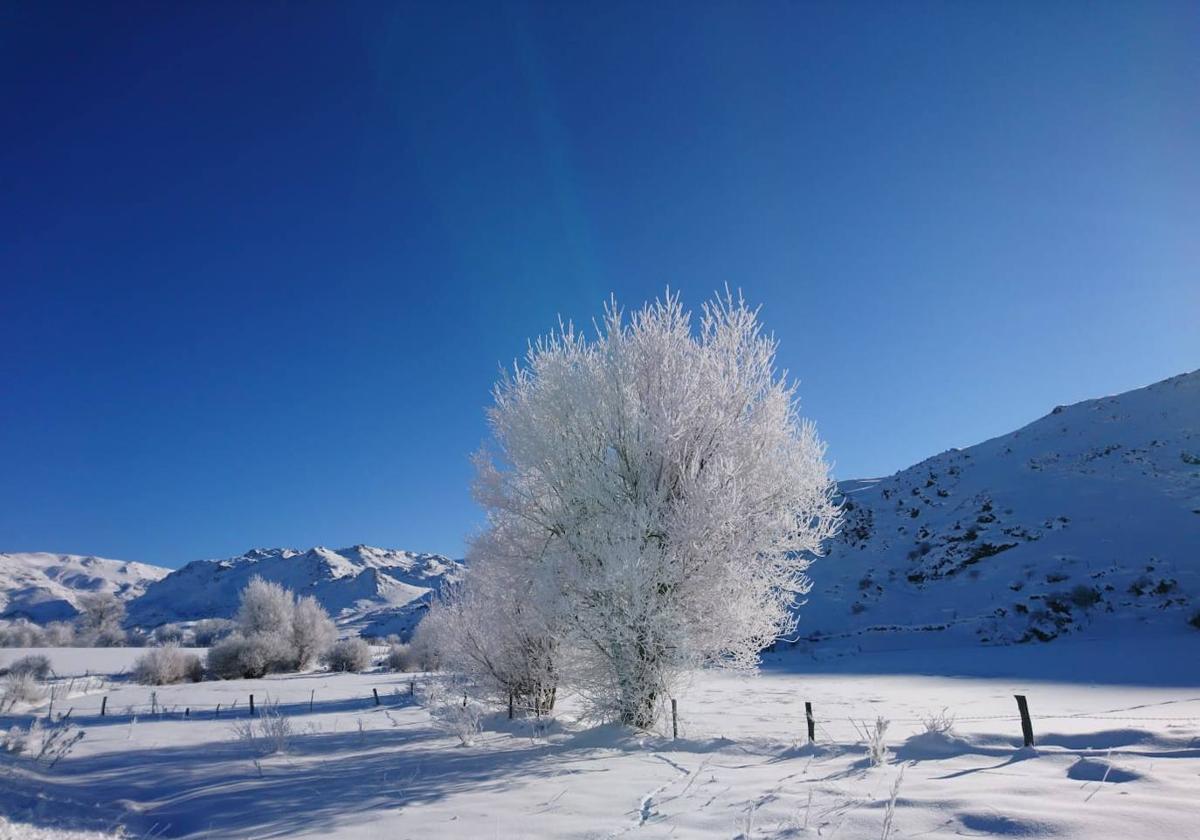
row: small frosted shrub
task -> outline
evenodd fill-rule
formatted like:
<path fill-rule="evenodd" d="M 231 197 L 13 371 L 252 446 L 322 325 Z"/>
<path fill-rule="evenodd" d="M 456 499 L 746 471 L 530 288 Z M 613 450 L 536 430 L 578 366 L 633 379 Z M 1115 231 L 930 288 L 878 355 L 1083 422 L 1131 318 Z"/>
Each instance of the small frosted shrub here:
<path fill-rule="evenodd" d="M 482 730 L 483 709 L 479 704 L 471 701 L 465 695 L 449 694 L 439 686 L 435 685 L 427 690 L 422 701 L 436 726 L 443 731 L 458 738 L 462 746 L 472 746 L 475 742 Z"/>
<path fill-rule="evenodd" d="M 235 627 L 234 622 L 227 619 L 205 619 L 195 623 L 193 629 L 194 643 L 200 647 L 211 647 L 232 633 Z"/>
<path fill-rule="evenodd" d="M 338 640 L 329 650 L 325 658 L 326 663 L 331 671 L 346 672 L 360 672 L 367 669 L 371 666 L 371 653 L 369 645 L 359 637 Z"/>
<path fill-rule="evenodd" d="M 258 678 L 270 672 L 288 670 L 293 661 L 291 649 L 286 639 L 277 634 L 258 633 L 248 637 L 235 633 L 210 648 L 207 657 L 208 670 L 221 679 Z"/>
<path fill-rule="evenodd" d="M 293 735 L 293 729 L 289 718 L 280 711 L 277 700 L 262 707 L 257 717 L 235 723 L 232 728 L 235 738 L 248 745 L 253 752 L 260 755 L 267 755 L 286 752 Z"/>
<path fill-rule="evenodd" d="M 182 651 L 175 644 L 167 644 L 162 647 L 150 649 L 137 660 L 134 666 L 133 677 L 138 683 L 146 685 L 165 685 L 188 681 L 197 682 L 203 679 L 204 669 L 198 656 Z"/>
<path fill-rule="evenodd" d="M 170 644 L 181 645 L 185 642 L 186 632 L 184 628 L 177 624 L 165 624 L 156 629 L 154 633 L 154 638 L 157 643 L 161 645 L 166 645 Z"/>
<path fill-rule="evenodd" d="M 45 694 L 43 687 L 31 673 L 9 673 L 0 680 L 0 713 L 5 713 L 10 711 L 19 703 L 33 704 L 43 699 Z"/>
<path fill-rule="evenodd" d="M 953 730 L 955 719 L 953 715 L 948 713 L 947 709 L 943 708 L 939 713 L 931 715 L 923 720 L 926 733 L 942 735 L 949 735 Z"/>
<path fill-rule="evenodd" d="M 400 672 L 413 672 L 421 670 L 417 655 L 408 644 L 392 643 L 389 649 L 386 662 L 389 670 Z"/>
<path fill-rule="evenodd" d="M 34 654 L 22 657 L 16 660 L 8 666 L 7 673 L 18 675 L 29 674 L 33 676 L 35 680 L 44 681 L 49 677 L 51 670 L 51 665 L 47 656 Z"/>
<path fill-rule="evenodd" d="M 888 750 L 885 737 L 890 722 L 882 716 L 878 716 L 873 726 L 864 723 L 860 725 L 854 724 L 860 736 L 867 746 L 868 758 L 872 767 L 882 766 L 887 763 Z"/>
<path fill-rule="evenodd" d="M 0 647 L 41 647 L 46 646 L 46 636 L 42 628 L 23 619 L 19 619 L 0 626 Z"/>
<path fill-rule="evenodd" d="M 0 737 L 0 748 L 14 756 L 25 755 L 35 763 L 43 765 L 47 769 L 52 768 L 73 749 L 84 736 L 84 732 L 66 721 L 55 724 L 45 724 L 39 719 L 34 719 L 24 731 L 18 726 L 14 726 Z"/>

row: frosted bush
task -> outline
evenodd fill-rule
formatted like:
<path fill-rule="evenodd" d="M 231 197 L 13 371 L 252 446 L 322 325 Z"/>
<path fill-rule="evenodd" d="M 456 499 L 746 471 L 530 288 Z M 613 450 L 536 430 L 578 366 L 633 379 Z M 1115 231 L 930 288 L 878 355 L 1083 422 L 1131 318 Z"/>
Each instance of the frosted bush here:
<path fill-rule="evenodd" d="M 44 628 L 45 645 L 51 647 L 69 647 L 76 644 L 75 630 L 74 625 L 69 622 L 60 621 L 47 623 Z"/>
<path fill-rule="evenodd" d="M 85 594 L 79 598 L 80 615 L 77 620 L 77 634 L 83 644 L 100 647 L 123 646 L 127 641 L 127 636 L 122 627 L 125 617 L 125 605 L 112 593 L 101 592 Z"/>
<path fill-rule="evenodd" d="M 185 629 L 178 624 L 171 623 L 163 625 L 158 628 L 154 631 L 154 638 L 157 643 L 161 645 L 173 644 L 180 645 L 184 643 L 187 634 Z"/>
<path fill-rule="evenodd" d="M 483 709 L 464 694 L 460 697 L 457 693 L 449 694 L 441 686 L 433 685 L 424 694 L 422 702 L 437 727 L 443 731 L 458 738 L 461 746 L 473 746 L 482 730 Z"/>
<path fill-rule="evenodd" d="M 316 599 L 310 596 L 297 599 L 289 589 L 255 576 L 243 591 L 233 631 L 212 646 L 208 654 L 209 671 L 223 679 L 261 677 L 267 673 L 293 671 L 309 668 L 324 655 L 335 638 L 336 628 Z M 212 624 L 201 629 L 206 639 L 222 632 L 221 625 Z"/>
<path fill-rule="evenodd" d="M 318 601 L 312 595 L 296 599 L 292 619 L 292 639 L 295 655 L 295 662 L 297 669 L 306 669 L 314 665 L 336 640 L 336 627 Z"/>
<path fill-rule="evenodd" d="M 368 669 L 371 665 L 371 651 L 369 645 L 359 637 L 338 640 L 330 649 L 324 658 L 330 670 L 341 672 L 358 672 Z"/>
<path fill-rule="evenodd" d="M 868 758 L 872 766 L 881 766 L 887 763 L 888 750 L 885 737 L 890 722 L 882 716 L 878 716 L 873 726 L 865 723 L 861 724 L 854 724 L 867 748 Z"/>
<path fill-rule="evenodd" d="M 294 732 L 289 718 L 280 711 L 278 701 L 274 701 L 263 706 L 258 713 L 257 717 L 235 723 L 232 728 L 235 737 L 250 747 L 252 751 L 260 755 L 267 755 L 286 752 Z"/>
<path fill-rule="evenodd" d="M 150 649 L 135 662 L 133 676 L 138 683 L 146 685 L 164 685 L 178 683 L 187 680 L 195 682 L 203 680 L 203 666 L 198 655 L 181 651 L 176 644 L 168 644 L 161 647 Z"/>
<path fill-rule="evenodd" d="M 6 670 L 8 674 L 22 675 L 29 674 L 39 681 L 47 680 L 51 672 L 51 662 L 45 655 L 35 654 L 21 657 L 10 664 Z"/>
<path fill-rule="evenodd" d="M 275 633 L 261 633 L 248 637 L 236 633 L 224 639 L 207 652 L 207 669 L 220 679 L 259 678 L 270 672 L 287 670 L 294 661 L 291 648 L 287 638 Z"/>
<path fill-rule="evenodd" d="M 392 643 L 389 648 L 386 663 L 389 670 L 400 672 L 415 672 L 421 670 L 417 655 L 409 645 L 401 643 Z"/>
<path fill-rule="evenodd" d="M 0 646 L 7 647 L 41 647 L 46 646 L 46 636 L 42 628 L 23 619 L 20 619 L 0 625 Z"/>
<path fill-rule="evenodd" d="M 934 714 L 927 717 L 923 721 L 926 733 L 942 735 L 948 735 L 952 733 L 954 727 L 955 719 L 953 715 L 948 713 L 947 709 L 943 708 L 940 713 Z"/>
<path fill-rule="evenodd" d="M 232 633 L 235 628 L 234 622 L 227 619 L 205 619 L 197 622 L 192 628 L 195 645 L 199 647 L 210 647 Z"/>
<path fill-rule="evenodd" d="M 44 723 L 40 718 L 32 720 L 25 730 L 16 724 L 0 736 L 0 749 L 14 756 L 23 756 L 47 768 L 51 768 L 72 751 L 75 746 L 84 736 L 84 732 L 68 721 L 52 724 Z"/>
<path fill-rule="evenodd" d="M 33 704 L 43 700 L 45 692 L 43 687 L 32 673 L 25 673 L 9 673 L 0 680 L 0 713 L 6 713 L 14 709 L 17 704 Z"/>

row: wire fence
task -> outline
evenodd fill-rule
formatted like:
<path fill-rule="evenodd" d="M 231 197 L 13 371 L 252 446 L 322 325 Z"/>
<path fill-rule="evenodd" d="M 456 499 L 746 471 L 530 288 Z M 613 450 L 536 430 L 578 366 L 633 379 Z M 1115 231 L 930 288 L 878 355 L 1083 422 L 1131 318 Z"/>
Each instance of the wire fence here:
<path fill-rule="evenodd" d="M 290 715 L 361 711 L 382 707 L 414 706 L 430 677 L 391 675 L 392 679 L 383 685 L 364 685 L 354 691 L 339 691 L 320 686 L 304 691 L 291 686 L 278 690 L 262 687 L 234 696 L 235 685 L 219 687 L 229 698 L 216 703 L 209 697 L 203 702 L 190 702 L 187 683 L 161 687 L 137 686 L 147 692 L 145 702 L 126 702 L 121 698 L 136 688 L 132 685 L 102 681 L 81 683 L 85 693 L 71 697 L 66 684 L 56 685 L 43 712 L 49 720 L 69 718 L 78 721 L 105 718 L 114 721 L 150 717 L 161 720 L 215 720 L 255 716 L 264 708 Z M 1092 721 L 1127 723 L 1165 723 L 1177 726 L 1200 726 L 1200 713 L 1175 715 L 1122 713 L 1140 708 L 1063 712 L 1031 712 L 1023 695 L 1016 695 L 1015 713 L 959 716 L 942 709 L 941 717 L 952 726 L 971 723 L 1005 723 L 1015 738 L 1019 732 L 1026 746 L 1033 746 L 1035 726 L 1051 722 Z M 835 702 L 823 708 L 805 704 L 807 714 L 797 720 L 796 734 L 807 732 L 809 742 L 835 743 L 844 741 L 847 728 L 861 734 L 863 714 L 856 714 L 845 703 Z M 938 714 L 901 717 L 884 716 L 888 724 L 936 725 Z M 1184 697 L 1153 705 L 1200 704 L 1200 697 Z M 881 714 L 879 706 L 871 705 L 870 717 Z M 679 729 L 672 704 L 672 731 Z M 41 706 L 33 714 L 42 715 Z"/>

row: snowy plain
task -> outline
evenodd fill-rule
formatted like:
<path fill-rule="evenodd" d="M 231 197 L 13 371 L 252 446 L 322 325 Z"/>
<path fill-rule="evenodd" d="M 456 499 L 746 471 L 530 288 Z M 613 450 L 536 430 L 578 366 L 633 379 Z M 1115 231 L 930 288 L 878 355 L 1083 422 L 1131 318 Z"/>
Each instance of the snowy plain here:
<path fill-rule="evenodd" d="M 1042 645 L 878 652 L 828 659 L 797 648 L 769 655 L 756 676 L 703 672 L 678 694 L 681 733 L 643 733 L 574 721 L 569 697 L 550 721 L 509 721 L 499 709 L 471 747 L 439 728 L 418 701 L 431 676 L 373 672 L 358 675 L 318 673 L 151 688 L 122 678 L 138 650 L 48 649 L 59 687 L 55 717 L 67 711 L 87 735 L 52 771 L 6 756 L 0 771 L 0 837 L 35 837 L 51 829 L 123 832 L 132 837 L 328 837 L 351 838 L 679 837 L 880 838 L 895 788 L 891 837 L 1200 838 L 1200 632 L 1163 636 L 1130 635 L 1118 641 L 1075 639 Z M 250 693 L 259 707 L 276 700 L 296 731 L 284 753 L 262 757 L 233 734 L 235 724 L 247 720 Z M 872 768 L 860 733 L 880 716 L 888 719 L 888 762 Z M 1017 692 L 1029 697 L 1037 747 L 1023 750 L 1015 700 Z M 8 714 L 0 722 L 6 729 L 48 712 L 45 705 Z M 928 734 L 924 721 L 943 712 L 955 718 L 951 733 Z M 804 702 L 813 703 L 817 743 L 807 744 Z M 29 651 L 4 650 L 0 666 Z"/>

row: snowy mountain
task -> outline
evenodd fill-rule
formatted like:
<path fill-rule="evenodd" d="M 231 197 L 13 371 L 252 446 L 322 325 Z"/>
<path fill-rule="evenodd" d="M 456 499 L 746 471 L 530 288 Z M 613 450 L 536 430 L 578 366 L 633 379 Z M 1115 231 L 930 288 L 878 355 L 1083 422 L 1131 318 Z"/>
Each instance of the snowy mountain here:
<path fill-rule="evenodd" d="M 240 593 L 254 575 L 281 584 L 301 595 L 313 595 L 344 630 L 375 635 L 394 633 L 405 635 L 416 625 L 430 597 L 444 582 L 457 579 L 462 570 L 462 563 L 437 554 L 422 554 L 360 546 L 337 550 L 319 547 L 303 551 L 288 549 L 255 549 L 235 558 L 192 562 L 149 586 L 128 608 L 130 622 L 147 628 L 170 622 L 216 617 L 232 617 L 238 606 Z"/>
<path fill-rule="evenodd" d="M 1149 625 L 1183 629 L 1200 604 L 1200 370 L 1116 396 L 1062 406 L 1020 430 L 962 450 L 952 449 L 887 478 L 843 482 L 846 524 L 827 555 L 811 567 L 814 588 L 802 610 L 798 636 L 828 648 L 905 646 L 918 634 L 927 643 L 1044 641 L 1067 634 L 1114 634 Z"/>
<path fill-rule="evenodd" d="M 73 619 L 78 613 L 79 596 L 90 593 L 107 592 L 127 601 L 142 594 L 148 585 L 167 576 L 171 570 L 150 565 L 85 556 L 45 553 L 0 553 L 0 618 L 25 618 L 38 623 Z"/>

